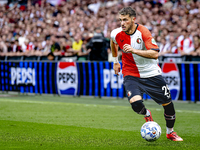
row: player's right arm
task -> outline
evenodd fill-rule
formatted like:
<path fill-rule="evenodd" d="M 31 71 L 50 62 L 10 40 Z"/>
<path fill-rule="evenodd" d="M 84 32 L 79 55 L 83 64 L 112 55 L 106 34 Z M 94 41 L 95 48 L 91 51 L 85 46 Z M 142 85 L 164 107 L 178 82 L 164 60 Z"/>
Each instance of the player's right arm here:
<path fill-rule="evenodd" d="M 110 43 L 110 44 L 112 55 L 114 59 L 114 63 L 113 68 L 115 72 L 115 74 L 120 75 L 118 73 L 120 72 L 121 68 L 121 66 L 119 62 L 118 61 L 118 49 L 119 47 L 116 43 L 115 44 L 111 38 Z"/>

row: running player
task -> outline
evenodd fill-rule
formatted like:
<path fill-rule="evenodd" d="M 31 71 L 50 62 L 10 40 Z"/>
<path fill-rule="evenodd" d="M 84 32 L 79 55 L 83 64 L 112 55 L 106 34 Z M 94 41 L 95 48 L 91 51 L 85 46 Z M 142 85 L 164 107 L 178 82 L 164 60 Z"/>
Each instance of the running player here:
<path fill-rule="evenodd" d="M 162 105 L 164 109 L 164 118 L 165 116 L 167 130 L 166 135 L 168 139 L 175 141 L 183 141 L 183 139 L 176 134 L 173 129 L 175 121 L 175 111 L 173 103 L 171 99 L 170 92 L 166 83 L 161 75 L 161 70 L 158 64 L 158 57 L 159 49 L 149 30 L 141 24 L 135 23 L 136 15 L 135 10 L 130 7 L 125 7 L 119 11 L 119 19 L 122 27 L 114 29 L 111 33 L 111 46 L 112 54 L 114 58 L 114 64 L 113 68 L 116 75 L 120 72 L 121 67 L 118 61 L 118 47 L 122 48 L 122 65 L 123 63 L 122 71 L 124 78 L 124 84 L 128 99 L 133 109 L 136 113 L 144 115 L 146 122 L 153 120 L 150 110 L 146 109 L 143 103 L 142 98 L 144 93 L 148 94 L 155 102 Z"/>

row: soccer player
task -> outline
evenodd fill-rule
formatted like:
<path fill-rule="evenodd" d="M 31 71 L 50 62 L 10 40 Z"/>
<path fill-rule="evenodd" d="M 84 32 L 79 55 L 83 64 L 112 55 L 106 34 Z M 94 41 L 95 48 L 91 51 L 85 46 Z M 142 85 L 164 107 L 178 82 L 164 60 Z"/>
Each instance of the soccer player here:
<path fill-rule="evenodd" d="M 150 110 L 146 109 L 143 103 L 142 98 L 144 93 L 148 94 L 155 102 L 162 105 L 164 109 L 164 118 L 165 116 L 167 130 L 166 135 L 168 139 L 175 141 L 183 141 L 183 139 L 176 134 L 173 129 L 176 117 L 173 102 L 172 103 L 170 92 L 166 83 L 161 75 L 161 70 L 158 64 L 158 57 L 159 49 L 149 30 L 141 24 L 135 23 L 136 15 L 135 10 L 130 7 L 125 7 L 119 11 L 119 19 L 122 27 L 114 29 L 111 33 L 111 39 L 110 46 L 111 44 L 112 55 L 114 58 L 114 63 L 113 68 L 117 76 L 120 71 L 121 67 L 118 61 L 118 48 L 120 47 L 122 50 L 122 65 L 123 63 L 122 71 L 124 78 L 124 84 L 128 99 L 134 111 L 139 114 L 144 115 L 146 122 L 153 120 Z"/>

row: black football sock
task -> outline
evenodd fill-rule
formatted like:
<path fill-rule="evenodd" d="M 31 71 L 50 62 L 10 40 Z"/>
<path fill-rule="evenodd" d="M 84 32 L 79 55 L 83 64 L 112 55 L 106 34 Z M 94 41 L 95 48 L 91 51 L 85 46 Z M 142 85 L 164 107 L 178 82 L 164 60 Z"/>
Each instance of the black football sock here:
<path fill-rule="evenodd" d="M 166 126 L 169 128 L 173 128 L 175 121 L 176 116 L 175 115 L 175 111 L 173 103 L 172 102 L 166 106 L 163 106 L 164 110 L 164 115 L 166 122 Z"/>

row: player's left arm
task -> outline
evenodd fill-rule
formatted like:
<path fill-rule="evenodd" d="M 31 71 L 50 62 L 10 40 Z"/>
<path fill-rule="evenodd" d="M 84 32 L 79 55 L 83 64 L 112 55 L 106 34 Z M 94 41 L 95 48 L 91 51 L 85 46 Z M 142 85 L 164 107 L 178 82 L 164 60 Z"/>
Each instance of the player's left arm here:
<path fill-rule="evenodd" d="M 110 43 L 110 45 L 112 53 L 112 55 L 114 59 L 113 69 L 114 69 L 116 75 L 119 75 L 120 69 L 121 71 L 121 66 L 119 62 L 118 61 L 118 45 L 116 43 L 115 44 L 111 38 Z"/>

